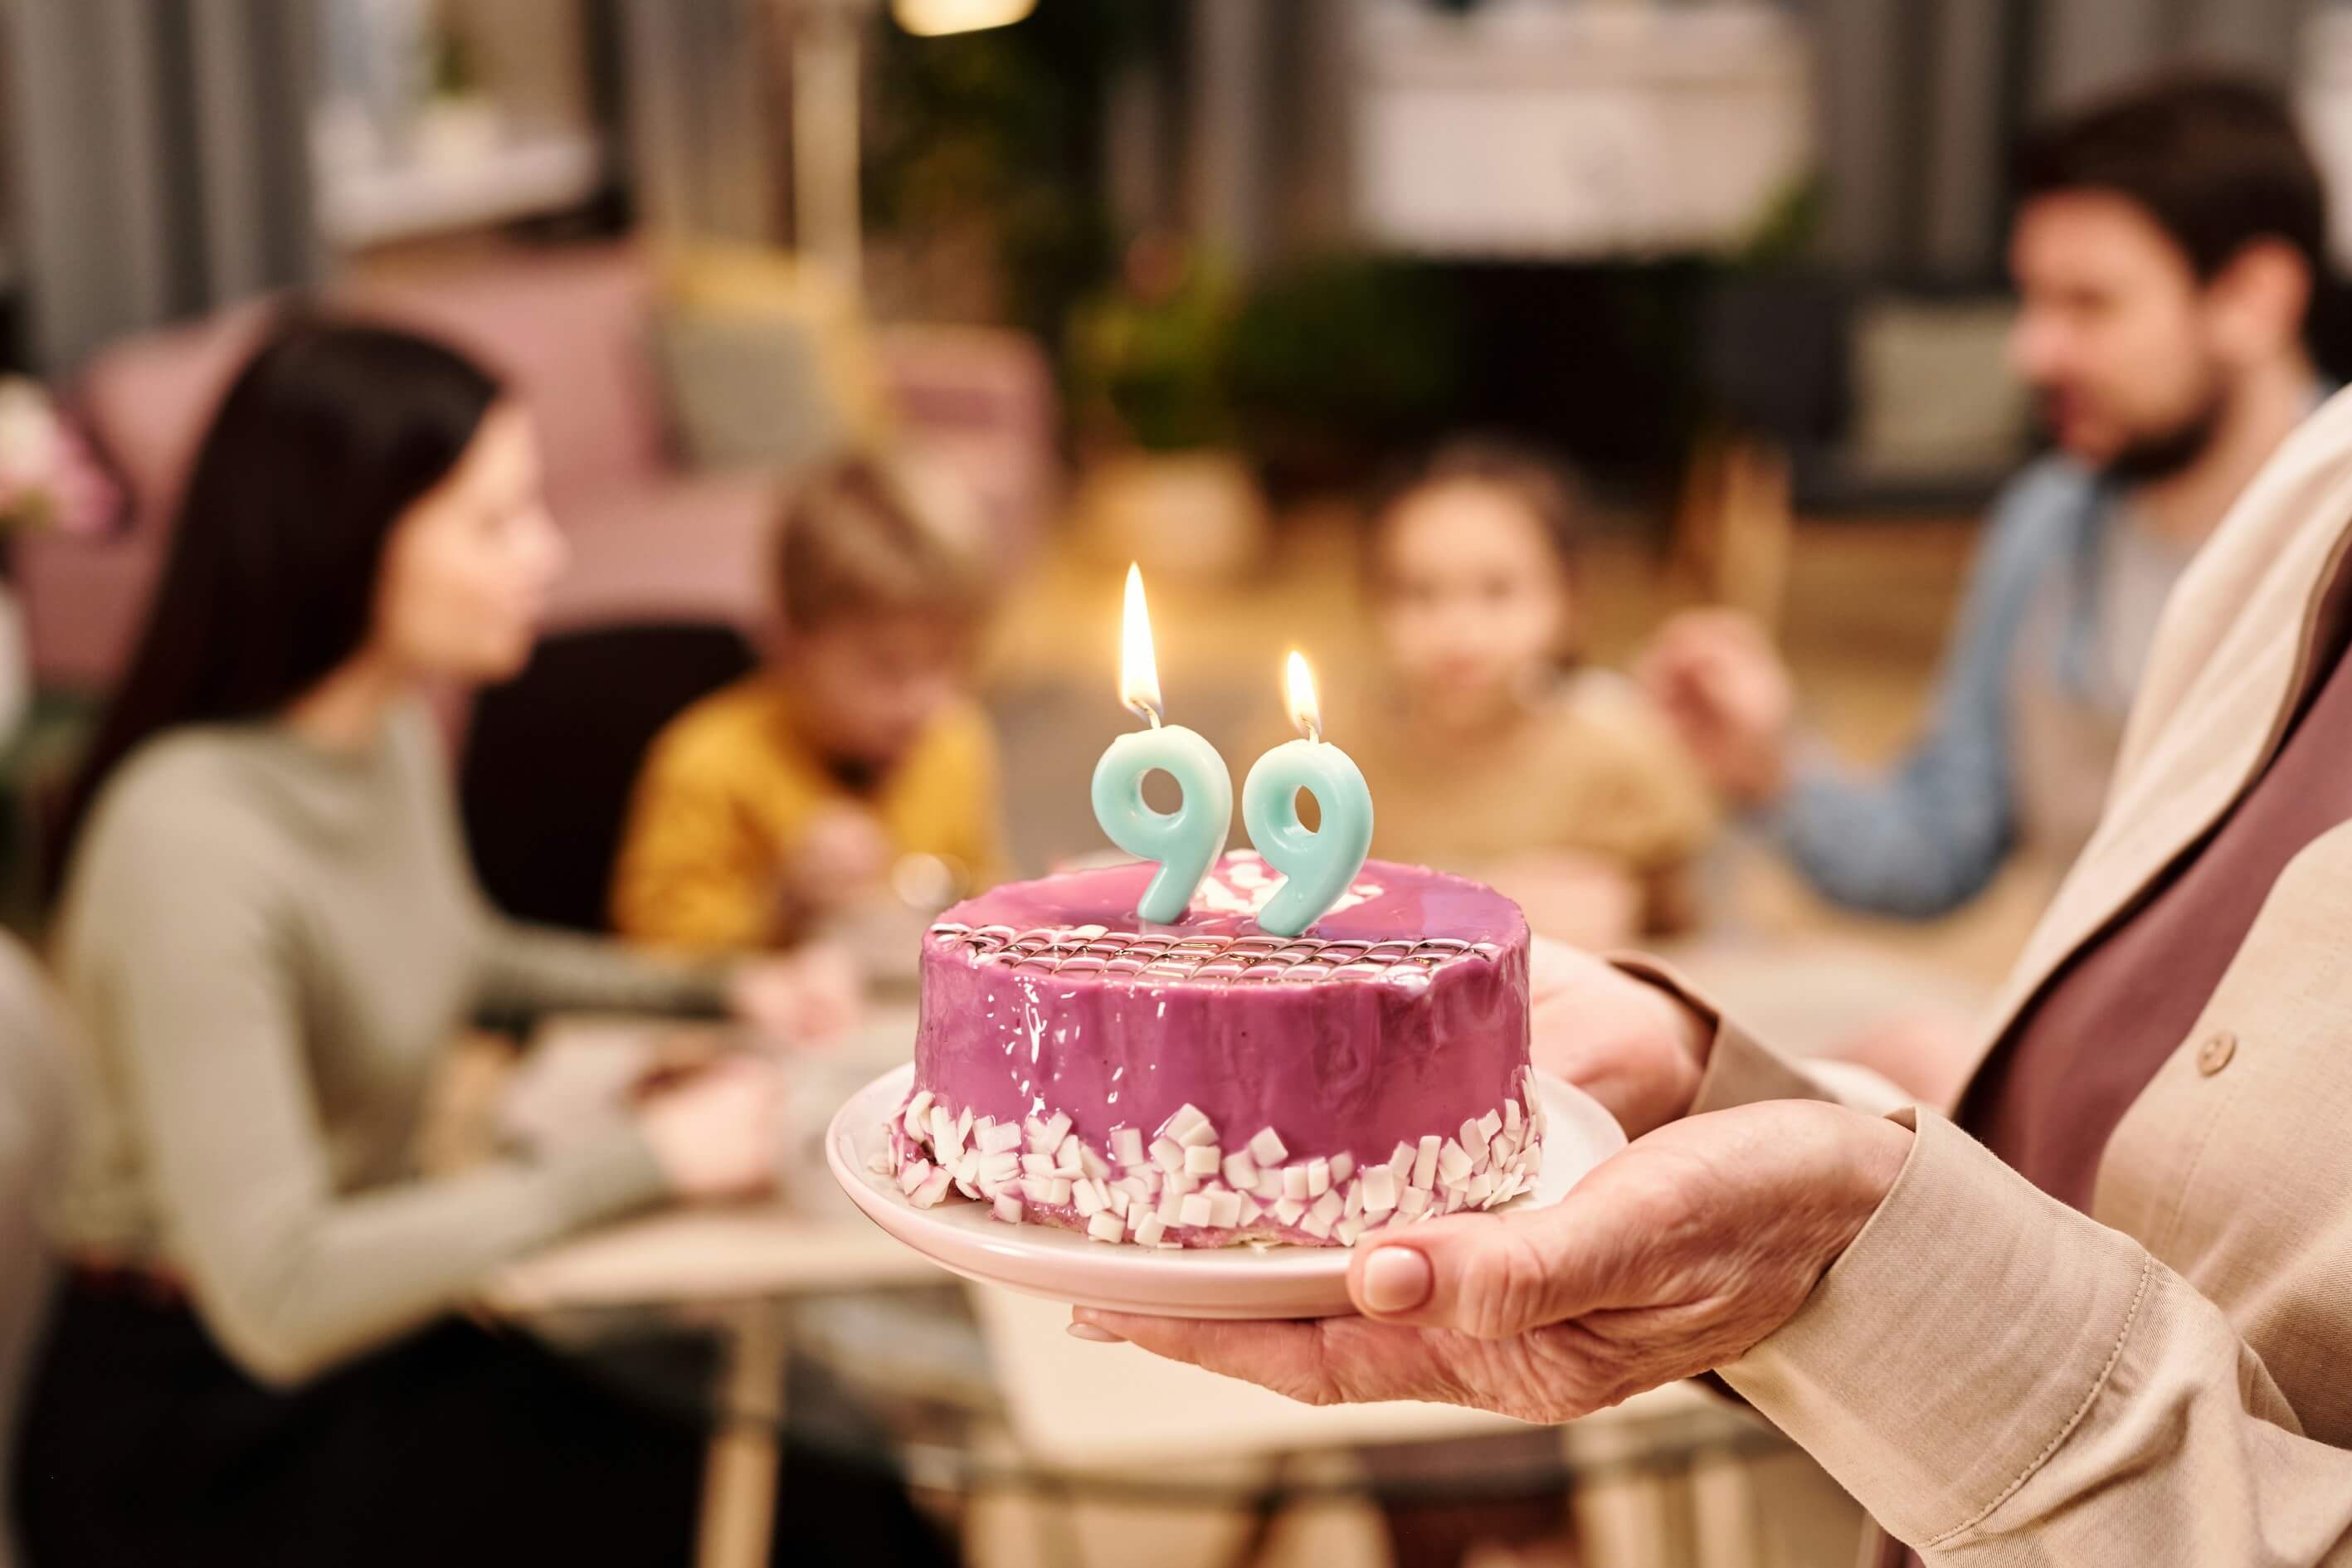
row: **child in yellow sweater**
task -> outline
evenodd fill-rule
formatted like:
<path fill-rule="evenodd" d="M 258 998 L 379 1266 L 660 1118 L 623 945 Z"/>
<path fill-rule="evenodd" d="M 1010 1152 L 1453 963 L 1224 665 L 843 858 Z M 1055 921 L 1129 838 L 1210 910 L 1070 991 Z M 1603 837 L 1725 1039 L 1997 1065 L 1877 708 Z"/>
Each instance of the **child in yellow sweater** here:
<path fill-rule="evenodd" d="M 1001 873 L 998 764 L 991 729 L 967 690 L 971 656 L 990 590 L 975 522 L 940 478 L 860 456 L 832 462 L 797 489 L 780 515 L 774 548 L 778 619 L 763 669 L 688 708 L 658 735 L 641 775 L 616 866 L 612 913 L 617 931 L 635 941 L 714 952 L 791 945 L 877 915 L 929 914 Z"/>

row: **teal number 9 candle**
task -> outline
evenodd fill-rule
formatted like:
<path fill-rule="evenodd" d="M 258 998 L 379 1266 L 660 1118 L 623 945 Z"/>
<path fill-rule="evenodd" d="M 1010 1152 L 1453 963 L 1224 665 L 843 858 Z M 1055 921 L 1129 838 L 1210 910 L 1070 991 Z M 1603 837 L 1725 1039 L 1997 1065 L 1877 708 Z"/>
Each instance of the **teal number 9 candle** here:
<path fill-rule="evenodd" d="M 1132 564 L 1127 580 L 1120 679 L 1121 701 L 1151 725 L 1147 731 L 1119 736 L 1103 753 L 1092 776 L 1092 802 L 1099 825 L 1115 844 L 1132 856 L 1160 863 L 1136 911 L 1143 921 L 1168 925 L 1181 919 L 1200 882 L 1223 853 L 1229 837 L 1234 805 L 1230 773 L 1221 755 L 1202 736 L 1186 728 L 1164 725 L 1154 653 L 1139 570 Z M 1163 814 L 1142 799 L 1143 781 L 1154 771 L 1165 771 L 1177 782 L 1182 796 L 1178 811 Z"/>
<path fill-rule="evenodd" d="M 1321 740 L 1319 710 L 1310 673 L 1301 655 L 1291 653 L 1287 671 L 1291 714 L 1306 738 L 1267 751 L 1254 765 L 1243 787 L 1243 812 L 1251 839 L 1264 858 L 1287 879 L 1257 918 L 1263 930 L 1280 936 L 1299 936 L 1347 892 L 1368 856 L 1373 832 L 1373 811 L 1368 786 L 1358 765 L 1342 750 Z M 1320 813 L 1320 827 L 1309 831 L 1298 818 L 1296 797 L 1302 789 L 1316 798 Z"/>

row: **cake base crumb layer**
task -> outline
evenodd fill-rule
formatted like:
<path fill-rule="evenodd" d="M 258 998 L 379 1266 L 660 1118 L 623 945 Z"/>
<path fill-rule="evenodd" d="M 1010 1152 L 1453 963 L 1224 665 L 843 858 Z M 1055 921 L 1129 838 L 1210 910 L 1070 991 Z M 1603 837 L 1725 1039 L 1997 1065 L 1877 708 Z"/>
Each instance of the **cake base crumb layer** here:
<path fill-rule="evenodd" d="M 1019 1123 L 980 1118 L 919 1088 L 889 1120 L 888 1170 L 909 1202 L 927 1208 L 956 1197 L 988 1204 L 994 1218 L 1079 1230 L 1097 1241 L 1165 1248 L 1267 1245 L 1349 1247 L 1379 1229 L 1454 1213 L 1494 1208 L 1534 1189 L 1541 1167 L 1545 1117 L 1531 1072 L 1520 1070 L 1518 1094 L 1478 1118 L 1397 1144 L 1383 1156 L 1374 1151 L 1293 1152 L 1276 1128 L 1221 1130 L 1188 1103 L 1149 1135 L 1122 1127 L 1099 1149 L 1076 1132 L 1069 1114 L 1042 1106 Z"/>

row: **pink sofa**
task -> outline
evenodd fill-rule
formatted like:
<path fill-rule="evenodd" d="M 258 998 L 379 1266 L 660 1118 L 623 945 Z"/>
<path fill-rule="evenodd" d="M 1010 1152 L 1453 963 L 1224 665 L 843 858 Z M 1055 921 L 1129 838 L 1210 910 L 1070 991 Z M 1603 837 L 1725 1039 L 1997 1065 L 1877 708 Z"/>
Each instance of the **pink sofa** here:
<path fill-rule="evenodd" d="M 551 510 L 574 542 L 574 565 L 555 598 L 551 631 L 632 619 L 709 619 L 750 626 L 761 612 L 761 541 L 774 481 L 771 475 L 688 473 L 669 459 L 664 397 L 648 341 L 654 309 L 652 272 L 630 247 L 610 247 L 517 257 L 457 271 L 344 289 L 333 298 L 359 310 L 442 334 L 493 364 L 534 412 L 544 445 Z M 72 400 L 129 490 L 131 514 L 121 531 L 98 539 L 30 536 L 18 542 L 16 563 L 36 679 L 46 685 L 102 690 L 126 661 L 163 556 L 180 489 L 215 405 L 267 317 L 258 304 L 110 346 L 86 368 Z M 877 337 L 884 375 L 909 442 L 953 464 L 971 479 L 1012 552 L 1021 550 L 1051 505 L 1056 480 L 1055 395 L 1049 369 L 1034 343 L 1018 334 L 967 329 L 881 328 Z"/>

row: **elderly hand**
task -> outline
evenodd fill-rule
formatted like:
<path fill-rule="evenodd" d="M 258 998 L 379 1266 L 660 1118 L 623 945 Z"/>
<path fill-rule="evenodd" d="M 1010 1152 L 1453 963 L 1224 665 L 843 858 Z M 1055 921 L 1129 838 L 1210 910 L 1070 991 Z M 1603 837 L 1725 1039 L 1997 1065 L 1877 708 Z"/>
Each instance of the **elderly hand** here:
<path fill-rule="evenodd" d="M 1625 973 L 1589 953 L 1538 937 L 1530 948 L 1531 1051 L 1536 1067 L 1562 1078 L 1599 1100 L 1633 1139 L 1684 1115 L 1693 1100 L 1704 1068 L 1710 1031 L 1702 1020 L 1671 994 Z"/>
<path fill-rule="evenodd" d="M 1530 1213 L 1457 1216 L 1368 1237 L 1350 1262 L 1349 1291 L 1363 1316 L 1302 1322 L 1209 1322 L 1077 1310 L 1072 1331 L 1083 1339 L 1114 1338 L 1314 1404 L 1415 1400 L 1470 1405 L 1532 1422 L 1562 1422 L 1737 1359 L 1789 1319 L 1885 1197 L 1907 1156 L 1912 1135 L 1899 1125 L 1826 1104 L 1781 1100 L 1680 1121 L 1643 1139 L 1591 1173 L 1557 1206 Z"/>

